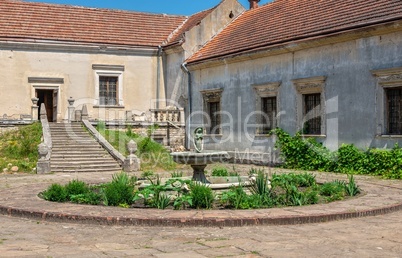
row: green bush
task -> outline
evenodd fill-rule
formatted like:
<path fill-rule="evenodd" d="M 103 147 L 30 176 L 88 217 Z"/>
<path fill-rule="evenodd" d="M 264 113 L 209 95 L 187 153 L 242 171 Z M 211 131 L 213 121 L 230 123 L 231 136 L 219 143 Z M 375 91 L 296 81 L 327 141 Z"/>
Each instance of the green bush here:
<path fill-rule="evenodd" d="M 333 182 L 328 182 L 321 185 L 319 190 L 319 194 L 325 198 L 325 200 L 329 202 L 343 199 L 343 198 L 345 194 L 345 183 L 341 181 L 335 181 Z"/>
<path fill-rule="evenodd" d="M 190 194 L 192 198 L 192 207 L 197 209 L 201 209 L 204 208 L 208 209 L 212 208 L 213 203 L 214 199 L 214 195 L 211 188 L 207 186 L 202 184 L 202 183 L 195 182 L 190 185 L 190 190 L 191 188 Z"/>
<path fill-rule="evenodd" d="M 42 193 L 42 197 L 46 200 L 56 202 L 63 202 L 67 201 L 67 197 L 68 197 L 67 191 L 65 187 L 59 184 L 51 184 L 53 185 L 49 186 L 47 190 Z"/>
<path fill-rule="evenodd" d="M 227 177 L 229 174 L 226 168 L 220 167 L 216 167 L 212 169 L 212 173 L 211 174 L 212 176 Z"/>
<path fill-rule="evenodd" d="M 299 132 L 295 136 L 291 136 L 280 128 L 271 131 L 277 135 L 276 147 L 280 149 L 281 155 L 284 159 L 284 167 L 293 169 L 314 170 L 333 172 L 365 174 L 370 175 L 378 175 L 385 178 L 398 179 L 402 179 L 402 150 L 397 144 L 392 150 L 384 149 L 369 149 L 365 151 L 360 150 L 351 144 L 344 144 L 336 151 L 332 152 L 319 143 L 313 138 L 303 139 Z"/>
<path fill-rule="evenodd" d="M 67 192 L 68 198 L 68 200 L 70 196 L 75 195 L 85 194 L 90 191 L 89 188 L 85 182 L 77 180 L 71 180 L 65 187 Z"/>
<path fill-rule="evenodd" d="M 128 205 L 132 204 L 133 199 L 134 195 L 134 185 L 135 181 L 131 178 L 126 173 L 123 172 L 113 175 L 112 181 L 110 183 L 106 184 L 103 190 L 103 193 L 105 205 L 112 206 L 118 206 L 122 204 L 126 204 Z"/>
<path fill-rule="evenodd" d="M 69 197 L 71 202 L 81 204 L 99 205 L 99 204 L 101 201 L 101 195 L 95 192 L 91 191 L 90 191 L 83 194 L 71 195 Z"/>

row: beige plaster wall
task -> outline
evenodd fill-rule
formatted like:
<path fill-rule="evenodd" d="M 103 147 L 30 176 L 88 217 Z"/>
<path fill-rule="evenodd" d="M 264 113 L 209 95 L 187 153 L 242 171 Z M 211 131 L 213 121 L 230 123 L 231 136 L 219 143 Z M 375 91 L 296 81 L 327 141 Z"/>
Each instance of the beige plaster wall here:
<path fill-rule="evenodd" d="M 224 0 L 207 16 L 202 20 L 200 24 L 194 27 L 186 33 L 185 40 L 183 46 L 185 53 L 185 57 L 186 59 L 192 55 L 208 42 L 210 39 L 221 31 L 231 22 L 239 15 L 245 11 L 245 8 L 236 0 Z M 233 16 L 231 19 L 229 16 L 232 11 Z"/>
<path fill-rule="evenodd" d="M 111 119 L 124 117 L 126 110 L 136 110 L 144 112 L 154 107 L 151 100 L 156 98 L 157 57 L 148 55 L 124 55 L 75 53 L 48 51 L 22 51 L 0 50 L 0 72 L 1 76 L 0 85 L 0 115 L 6 114 L 18 118 L 20 114 L 31 114 L 31 98 L 35 97 L 35 86 L 50 87 L 59 87 L 59 92 L 57 116 L 59 122 L 67 118 L 67 100 L 70 96 L 76 99 L 75 105 L 80 110 L 82 104 L 87 104 L 90 118 Z M 92 67 L 93 64 L 112 65 L 124 66 L 123 79 L 123 107 L 115 108 L 93 108 L 97 98 L 95 90 L 95 72 Z M 33 83 L 28 83 L 28 77 L 39 77 L 64 78 L 64 84 Z M 161 73 L 161 96 L 164 96 L 163 73 Z"/>

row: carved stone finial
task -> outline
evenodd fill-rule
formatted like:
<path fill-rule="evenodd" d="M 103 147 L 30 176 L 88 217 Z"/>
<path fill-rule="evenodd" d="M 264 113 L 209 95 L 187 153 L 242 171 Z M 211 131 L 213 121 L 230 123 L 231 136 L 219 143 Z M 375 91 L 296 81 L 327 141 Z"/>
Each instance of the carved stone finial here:
<path fill-rule="evenodd" d="M 49 152 L 49 148 L 48 147 L 45 143 L 42 143 L 38 145 L 38 151 L 40 159 L 40 160 L 44 160 Z"/>
<path fill-rule="evenodd" d="M 31 99 L 33 106 L 36 106 L 39 100 L 39 98 L 33 97 L 35 98 L 31 98 Z"/>
<path fill-rule="evenodd" d="M 193 141 L 196 152 L 201 153 L 203 149 L 203 128 L 201 127 L 199 127 L 194 130 L 194 132 Z"/>
<path fill-rule="evenodd" d="M 137 151 L 137 143 L 135 141 L 131 140 L 127 143 L 127 148 L 131 156 L 133 154 Z"/>
<path fill-rule="evenodd" d="M 74 100 L 71 96 L 68 100 L 69 105 L 72 106 L 73 106 L 73 105 L 75 101 L 75 98 Z"/>

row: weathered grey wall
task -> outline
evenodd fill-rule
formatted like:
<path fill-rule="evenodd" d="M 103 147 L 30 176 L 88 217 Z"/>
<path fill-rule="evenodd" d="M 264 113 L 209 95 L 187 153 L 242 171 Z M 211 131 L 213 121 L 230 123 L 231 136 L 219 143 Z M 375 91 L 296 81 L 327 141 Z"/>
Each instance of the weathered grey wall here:
<path fill-rule="evenodd" d="M 291 80 L 319 76 L 326 76 L 325 91 L 327 119 L 326 137 L 321 139 L 330 148 L 335 149 L 343 143 L 353 143 L 361 148 L 374 147 L 392 147 L 399 140 L 376 137 L 376 95 L 377 81 L 370 71 L 383 68 L 402 67 L 402 32 L 381 35 L 340 43 L 312 48 L 289 53 L 250 60 L 207 68 L 202 68 L 192 71 L 193 79 L 193 112 L 202 111 L 203 105 L 200 90 L 222 88 L 222 110 L 230 115 L 222 115 L 223 131 L 222 135 L 206 144 L 206 149 L 229 150 L 244 150 L 248 149 L 256 151 L 269 152 L 273 145 L 273 137 L 257 137 L 253 128 L 245 130 L 243 126 L 248 115 L 256 110 L 255 101 L 255 92 L 252 85 L 280 81 L 279 95 L 280 109 L 281 113 L 279 127 L 293 134 L 297 131 L 296 118 L 296 89 Z M 203 126 L 201 116 L 195 114 L 192 119 L 193 126 Z M 252 118 L 249 123 L 254 123 Z"/>
<path fill-rule="evenodd" d="M 211 39 L 211 38 L 222 30 L 232 21 L 238 16 L 245 11 L 244 7 L 236 0 L 224 0 L 209 14 L 198 24 L 185 33 L 183 45 L 173 48 L 167 49 L 165 59 L 164 57 L 165 71 L 164 70 L 165 77 L 166 97 L 168 104 L 179 103 L 179 106 L 183 107 L 183 99 L 187 99 L 187 87 L 188 83 L 187 74 L 181 70 L 181 66 L 187 58 L 191 57 L 195 53 Z M 228 17 L 232 13 L 233 17 Z"/>

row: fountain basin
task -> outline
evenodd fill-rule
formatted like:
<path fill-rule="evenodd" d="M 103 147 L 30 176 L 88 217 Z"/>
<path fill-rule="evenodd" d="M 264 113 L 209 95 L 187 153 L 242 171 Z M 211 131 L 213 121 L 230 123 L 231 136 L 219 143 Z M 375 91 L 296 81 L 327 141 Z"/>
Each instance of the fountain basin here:
<path fill-rule="evenodd" d="M 209 183 L 206 183 L 206 187 L 207 186 L 214 190 L 221 190 L 228 189 L 233 186 L 239 186 L 240 184 L 244 186 L 247 186 L 252 185 L 248 176 L 230 176 L 224 177 L 216 176 L 212 176 L 207 178 L 207 179 Z M 161 184 L 165 184 L 168 180 L 174 179 L 183 180 L 190 180 L 193 178 L 191 177 L 181 177 L 179 178 L 162 178 L 161 180 Z M 138 182 L 140 183 L 140 189 L 142 189 L 152 184 L 149 180 L 142 180 Z"/>
<path fill-rule="evenodd" d="M 170 154 L 175 162 L 181 164 L 185 164 L 190 165 L 193 169 L 193 175 L 192 180 L 197 181 L 204 182 L 202 183 L 210 184 L 211 182 L 206 179 L 204 171 L 205 167 L 209 164 L 217 162 L 224 162 L 230 159 L 229 154 L 225 151 L 205 151 L 201 152 L 174 152 Z"/>
<path fill-rule="evenodd" d="M 175 162 L 180 164 L 197 165 L 204 165 L 219 162 L 224 162 L 230 159 L 230 158 L 229 154 L 225 151 L 204 151 L 200 153 L 194 152 L 174 152 L 170 154 Z"/>

